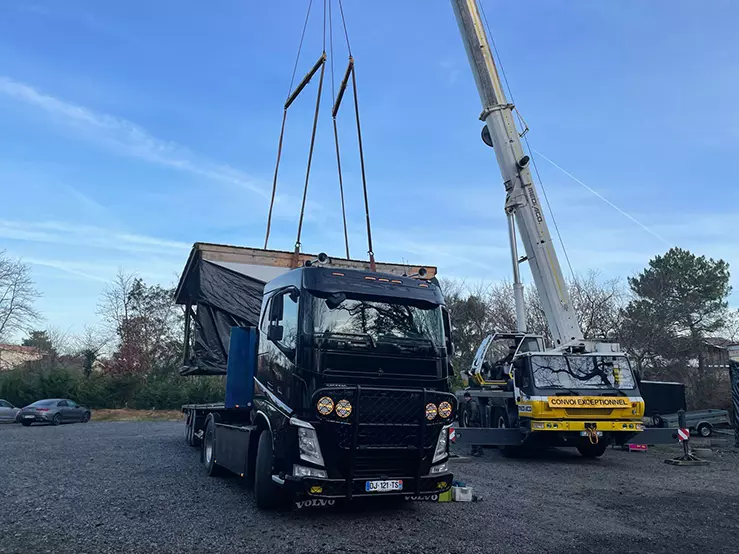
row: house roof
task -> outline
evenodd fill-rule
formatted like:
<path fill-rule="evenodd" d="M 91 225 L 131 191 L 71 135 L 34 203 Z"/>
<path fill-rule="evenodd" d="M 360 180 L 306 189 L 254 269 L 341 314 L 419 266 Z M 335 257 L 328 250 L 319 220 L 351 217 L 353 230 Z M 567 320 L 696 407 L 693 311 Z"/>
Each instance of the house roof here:
<path fill-rule="evenodd" d="M 0 344 L 0 351 L 12 352 L 29 354 L 34 355 L 39 355 L 40 351 L 37 347 L 27 346 L 8 344 Z"/>
<path fill-rule="evenodd" d="M 719 337 L 708 337 L 704 339 L 705 343 L 716 348 L 723 349 L 727 349 L 732 346 L 736 346 L 739 344 L 734 341 L 725 338 Z"/>

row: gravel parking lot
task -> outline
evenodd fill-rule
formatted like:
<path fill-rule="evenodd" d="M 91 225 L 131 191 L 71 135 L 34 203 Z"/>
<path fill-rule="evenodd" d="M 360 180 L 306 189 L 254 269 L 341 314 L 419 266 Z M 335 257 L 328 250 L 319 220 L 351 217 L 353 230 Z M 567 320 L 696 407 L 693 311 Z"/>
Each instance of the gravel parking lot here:
<path fill-rule="evenodd" d="M 610 450 L 602 460 L 589 461 L 565 450 L 554 451 L 539 459 L 505 460 L 494 450 L 486 451 L 484 459 L 454 464 L 456 476 L 473 486 L 483 501 L 474 503 L 402 503 L 277 513 L 257 512 L 252 495 L 236 478 L 214 479 L 202 474 L 197 451 L 184 445 L 182 424 L 167 422 L 96 422 L 56 427 L 0 425 L 0 553 L 208 552 L 331 552 L 434 552 L 537 552 L 699 552 L 703 554 L 734 551 L 739 533 L 739 453 L 715 453 L 710 467 L 673 467 L 662 463 L 678 451 L 665 449 L 636 454 Z"/>

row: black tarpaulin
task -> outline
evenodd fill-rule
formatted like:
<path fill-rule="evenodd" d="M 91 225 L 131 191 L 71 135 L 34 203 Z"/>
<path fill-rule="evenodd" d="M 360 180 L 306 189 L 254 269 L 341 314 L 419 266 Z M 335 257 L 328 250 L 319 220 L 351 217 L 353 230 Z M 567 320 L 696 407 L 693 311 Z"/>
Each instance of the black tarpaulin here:
<path fill-rule="evenodd" d="M 731 360 L 730 363 L 730 374 L 732 397 L 732 402 L 734 418 L 735 446 L 739 447 L 739 362 Z"/>
<path fill-rule="evenodd" d="M 197 257 L 188 266 L 187 275 L 183 276 L 182 286 L 178 292 L 177 302 L 195 306 L 195 312 L 192 317 L 192 328 L 193 332 L 190 353 L 181 370 L 182 375 L 211 375 L 226 374 L 227 357 L 231 326 L 258 326 L 264 283 L 259 280 Z"/>

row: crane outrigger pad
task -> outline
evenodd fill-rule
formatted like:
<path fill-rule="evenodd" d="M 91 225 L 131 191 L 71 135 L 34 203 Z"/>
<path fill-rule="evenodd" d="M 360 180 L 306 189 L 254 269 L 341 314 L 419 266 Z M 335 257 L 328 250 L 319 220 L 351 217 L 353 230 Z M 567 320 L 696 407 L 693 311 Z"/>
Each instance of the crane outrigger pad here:
<path fill-rule="evenodd" d="M 194 243 L 175 292 L 175 303 L 185 306 L 185 350 L 180 374 L 185 375 L 226 375 L 231 327 L 253 327 L 258 326 L 264 288 L 266 283 L 300 265 L 309 265 L 317 260 L 318 255 L 300 254 L 296 256 L 294 252 L 205 243 Z M 375 272 L 396 275 L 417 275 L 419 279 L 433 280 L 437 272 L 437 267 L 382 263 L 377 262 Z M 370 262 L 365 260 L 329 259 L 329 267 L 370 271 Z"/>

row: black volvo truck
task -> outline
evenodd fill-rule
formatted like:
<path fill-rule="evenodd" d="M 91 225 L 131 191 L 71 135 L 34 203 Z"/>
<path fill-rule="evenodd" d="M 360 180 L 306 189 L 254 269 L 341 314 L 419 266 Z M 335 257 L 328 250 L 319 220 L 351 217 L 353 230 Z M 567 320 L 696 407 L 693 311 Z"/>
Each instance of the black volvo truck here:
<path fill-rule="evenodd" d="M 226 374 L 226 398 L 223 404 L 185 405 L 186 441 L 201 448 L 201 460 L 210 476 L 228 470 L 253 483 L 258 507 L 273 508 L 294 502 L 297 506 L 333 504 L 337 499 L 388 496 L 425 499 L 449 490 L 453 479 L 448 467 L 449 429 L 456 414 L 457 401 L 449 388 L 451 344 L 449 317 L 433 271 L 381 263 L 371 272 L 366 262 L 302 256 L 298 259 L 291 253 L 195 243 L 177 291 L 177 302 L 186 306 L 185 374 Z"/>

